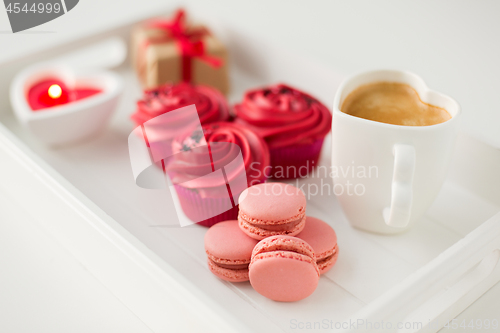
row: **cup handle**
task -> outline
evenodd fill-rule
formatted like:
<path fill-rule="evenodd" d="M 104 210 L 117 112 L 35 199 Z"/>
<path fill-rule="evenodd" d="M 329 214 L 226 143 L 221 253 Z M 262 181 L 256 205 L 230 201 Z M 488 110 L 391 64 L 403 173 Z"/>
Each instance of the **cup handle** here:
<path fill-rule="evenodd" d="M 383 214 L 385 222 L 388 226 L 399 228 L 406 227 L 409 223 L 413 198 L 413 188 L 412 190 L 416 158 L 415 148 L 413 146 L 404 144 L 397 144 L 393 146 L 394 162 L 394 170 L 392 183 L 391 206 L 384 209 Z"/>

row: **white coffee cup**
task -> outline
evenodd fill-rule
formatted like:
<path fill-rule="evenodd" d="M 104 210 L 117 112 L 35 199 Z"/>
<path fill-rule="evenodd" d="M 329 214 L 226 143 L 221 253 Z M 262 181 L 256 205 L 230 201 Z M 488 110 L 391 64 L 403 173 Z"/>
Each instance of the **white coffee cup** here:
<path fill-rule="evenodd" d="M 334 184 L 334 191 L 347 218 L 354 227 L 372 232 L 389 234 L 405 231 L 424 214 L 437 195 L 446 176 L 451 159 L 457 134 L 460 112 L 460 106 L 454 99 L 429 89 L 420 77 L 410 72 L 393 70 L 378 70 L 363 73 L 353 76 L 342 83 L 336 94 L 333 110 L 332 135 L 332 172 Z M 416 90 L 422 101 L 446 109 L 453 118 L 443 123 L 427 126 L 405 126 L 389 124 L 356 117 L 339 111 L 344 99 L 354 90 L 360 86 L 376 82 L 395 82 L 408 84 Z"/>

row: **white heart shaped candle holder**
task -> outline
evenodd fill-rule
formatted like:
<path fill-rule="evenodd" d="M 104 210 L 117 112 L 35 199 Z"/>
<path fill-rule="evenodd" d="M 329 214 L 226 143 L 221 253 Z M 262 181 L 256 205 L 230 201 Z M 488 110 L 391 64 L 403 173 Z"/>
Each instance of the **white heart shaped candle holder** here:
<path fill-rule="evenodd" d="M 107 124 L 117 105 L 118 99 L 123 87 L 122 80 L 117 74 L 101 69 L 104 67 L 115 66 L 121 63 L 125 57 L 126 53 L 123 41 L 113 39 L 73 53 L 52 61 L 33 65 L 19 72 L 11 83 L 10 92 L 10 99 L 15 114 L 19 121 L 27 128 L 41 141 L 50 145 L 62 145 L 76 142 L 93 137 L 101 131 Z M 48 107 L 42 110 L 33 111 L 28 101 L 28 93 L 31 87 L 46 79 L 56 79 L 63 82 L 71 90 L 79 88 L 90 88 L 100 90 L 100 93 L 63 104 Z"/>

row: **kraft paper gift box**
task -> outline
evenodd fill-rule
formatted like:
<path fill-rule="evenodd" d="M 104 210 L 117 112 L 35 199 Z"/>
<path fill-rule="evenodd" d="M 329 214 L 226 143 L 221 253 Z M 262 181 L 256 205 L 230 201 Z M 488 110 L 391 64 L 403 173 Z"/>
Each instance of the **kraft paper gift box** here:
<path fill-rule="evenodd" d="M 190 26 L 185 23 L 185 15 L 183 11 L 178 11 L 174 19 L 157 19 L 146 22 L 136 27 L 132 33 L 132 60 L 142 86 L 146 89 L 150 89 L 166 83 L 176 83 L 182 81 L 187 81 L 197 84 L 212 86 L 227 95 L 229 88 L 227 64 L 228 58 L 225 46 L 202 25 Z"/>

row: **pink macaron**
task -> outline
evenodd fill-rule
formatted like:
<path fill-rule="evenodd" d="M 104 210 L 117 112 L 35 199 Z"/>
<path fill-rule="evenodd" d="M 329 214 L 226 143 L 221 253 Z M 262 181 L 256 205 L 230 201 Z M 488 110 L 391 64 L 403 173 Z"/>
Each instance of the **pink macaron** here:
<path fill-rule="evenodd" d="M 302 232 L 295 237 L 302 239 L 312 246 L 317 261 L 317 265 L 321 274 L 328 272 L 332 268 L 336 262 L 338 257 L 338 247 L 336 234 L 333 228 L 329 224 L 317 218 L 308 216 L 306 218 L 306 224 Z"/>
<path fill-rule="evenodd" d="M 320 274 L 317 266 L 313 248 L 303 240 L 295 237 L 278 235 L 269 237 L 259 242 L 253 250 L 251 262 L 249 266 L 249 274 L 250 282 L 254 289 L 262 295 L 273 300 L 278 301 L 287 302 L 298 301 L 307 297 L 313 293 L 317 286 Z"/>
<path fill-rule="evenodd" d="M 249 272 L 248 267 L 251 260 L 251 255 L 257 241 L 249 237 L 241 231 L 236 220 L 232 220 L 218 223 L 212 226 L 207 232 L 204 239 L 205 243 L 205 249 L 208 259 L 208 266 L 211 272 L 222 279 L 231 282 L 241 282 L 249 280 Z"/>
<path fill-rule="evenodd" d="M 239 209 L 238 220 L 240 228 L 249 236 L 255 239 L 260 240 L 270 236 L 279 235 L 285 235 L 294 236 L 300 233 L 303 229 L 305 225 L 306 198 L 301 190 L 291 185 L 280 183 L 266 183 L 253 186 L 242 192 L 239 199 Z"/>

